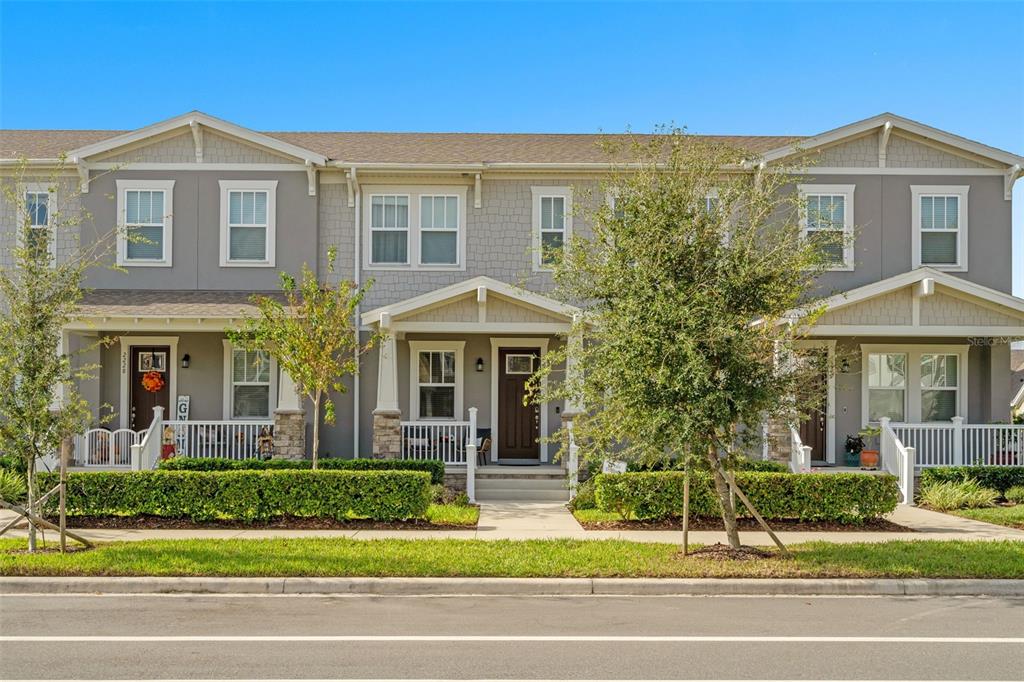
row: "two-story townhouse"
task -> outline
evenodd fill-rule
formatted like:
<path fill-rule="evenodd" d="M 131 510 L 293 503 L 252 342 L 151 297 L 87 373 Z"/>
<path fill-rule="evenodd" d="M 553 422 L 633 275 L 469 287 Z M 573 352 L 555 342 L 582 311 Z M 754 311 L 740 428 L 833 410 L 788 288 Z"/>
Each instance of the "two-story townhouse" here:
<path fill-rule="evenodd" d="M 126 272 L 95 271 L 79 317 L 68 328 L 63 342 L 73 349 L 84 335 L 115 336 L 119 341 L 91 358 L 103 367 L 97 378 L 81 388 L 97 409 L 107 403 L 128 440 L 147 427 L 157 404 L 173 415 L 177 450 L 248 454 L 264 427 L 301 431 L 300 403 L 268 355 L 231 348 L 222 331 L 251 310 L 248 295 L 276 289 L 278 270 L 295 272 L 305 261 L 326 277 L 374 281 L 358 317 L 363 329 L 386 328 L 389 340 L 361 359 L 362 370 L 338 401 L 338 424 L 323 431 L 322 450 L 334 456 L 440 457 L 457 466 L 464 461 L 468 410 L 476 407 L 478 426 L 491 443 L 485 459 L 495 464 L 551 463 L 557 446 L 543 442 L 576 407 L 557 404 L 524 406 L 521 395 L 539 356 L 565 342 L 576 310 L 547 296 L 553 285 L 544 249 L 559 248 L 574 232 L 587 234 L 585 212 L 573 208 L 606 200 L 599 186 L 611 163 L 597 135 L 256 132 L 194 111 L 136 131 L 0 131 L 0 156 L 9 168 L 22 156 L 42 175 L 67 153 L 66 184 L 82 190 L 76 201 L 95 218 L 78 235 L 84 243 L 116 224 L 147 238 L 118 243 L 110 258 Z M 976 425 L 1009 419 L 1009 339 L 1024 336 L 1024 301 L 1011 295 L 1011 192 L 1024 158 L 902 118 L 884 114 L 815 136 L 738 136 L 714 138 L 747 150 L 751 175 L 805 158 L 808 164 L 791 187 L 832 220 L 805 229 L 847 229 L 856 237 L 820 282 L 830 308 L 807 341 L 838 359 L 818 415 L 797 430 L 818 462 L 837 463 L 845 436 L 882 417 L 909 423 L 948 422 L 956 416 Z M 84 443 L 82 461 L 124 464 L 125 456 Z M 154 370 L 167 379 L 156 392 L 142 388 L 141 376 Z M 328 247 L 338 248 L 339 267 L 332 276 L 323 267 Z M 56 252 L 59 259 L 74 241 L 62 236 Z M 0 239 L 12 239 L 8 213 Z"/>

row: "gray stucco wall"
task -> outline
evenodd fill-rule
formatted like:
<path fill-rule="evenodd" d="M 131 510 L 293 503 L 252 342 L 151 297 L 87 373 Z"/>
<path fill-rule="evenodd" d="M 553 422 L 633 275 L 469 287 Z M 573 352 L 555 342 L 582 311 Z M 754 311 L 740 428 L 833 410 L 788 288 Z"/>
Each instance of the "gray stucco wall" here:
<path fill-rule="evenodd" d="M 92 243 L 100 236 L 109 234 L 116 224 L 116 179 L 174 180 L 173 209 L 172 267 L 129 267 L 125 273 L 102 269 L 93 270 L 86 281 L 93 288 L 153 289 L 244 290 L 264 291 L 277 289 L 279 285 L 278 270 L 299 273 L 304 262 L 314 269 L 318 268 L 318 207 L 316 197 L 309 197 L 307 178 L 304 172 L 152 171 L 122 170 L 106 174 L 93 171 L 90 192 L 82 197 L 83 207 L 92 214 L 92 224 L 82 228 L 82 244 Z M 276 268 L 254 267 L 220 267 L 220 180 L 268 180 L 278 180 L 276 199 Z"/>

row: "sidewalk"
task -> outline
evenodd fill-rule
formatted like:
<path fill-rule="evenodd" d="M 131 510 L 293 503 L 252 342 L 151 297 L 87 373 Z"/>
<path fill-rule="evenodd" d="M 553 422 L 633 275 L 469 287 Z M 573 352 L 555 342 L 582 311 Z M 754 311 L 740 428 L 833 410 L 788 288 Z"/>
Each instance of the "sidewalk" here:
<path fill-rule="evenodd" d="M 447 538 L 493 540 L 565 539 L 593 540 L 614 539 L 641 542 L 681 542 L 681 531 L 629 531 L 623 530 L 589 531 L 582 528 L 562 503 L 532 502 L 481 503 L 480 520 L 476 529 L 407 531 L 401 530 L 341 530 L 211 529 L 177 530 L 84 529 L 77 531 L 87 538 L 98 541 L 132 541 L 158 539 L 194 539 L 336 537 L 363 539 L 432 539 Z M 910 528 L 917 532 L 899 533 L 867 532 L 778 532 L 779 539 L 788 544 L 813 541 L 841 543 L 880 542 L 895 540 L 1024 540 L 1024 531 L 913 507 L 899 506 L 889 518 L 893 522 Z M 725 533 L 718 531 L 690 531 L 690 543 L 709 544 L 726 542 Z M 767 534 L 762 532 L 742 532 L 744 544 L 764 546 L 773 544 Z M 20 528 L 8 532 L 5 537 L 25 537 L 25 530 Z M 5 509 L 0 515 L 0 527 L 14 515 Z"/>

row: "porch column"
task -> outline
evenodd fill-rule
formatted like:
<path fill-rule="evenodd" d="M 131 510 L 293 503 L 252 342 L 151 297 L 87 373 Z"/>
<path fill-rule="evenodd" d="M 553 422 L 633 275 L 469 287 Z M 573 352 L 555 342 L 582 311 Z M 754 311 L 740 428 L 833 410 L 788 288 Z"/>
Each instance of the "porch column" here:
<path fill-rule="evenodd" d="M 303 409 L 302 398 L 292 377 L 282 370 L 279 377 L 278 388 L 278 403 L 274 413 L 273 458 L 278 459 L 303 459 L 306 455 L 305 430 L 305 410 Z"/>
<path fill-rule="evenodd" d="M 567 340 L 566 369 L 566 380 L 569 387 L 577 386 L 581 378 L 578 357 L 582 349 L 582 320 L 581 315 L 577 313 L 573 317 L 572 327 Z M 578 391 L 574 391 L 566 400 L 561 416 L 561 422 L 563 437 L 563 451 L 566 455 L 562 460 L 569 467 L 569 452 L 570 442 L 568 434 L 575 416 L 583 412 L 584 407 L 581 396 Z"/>
<path fill-rule="evenodd" d="M 66 387 L 64 383 L 59 383 L 54 387 L 53 398 L 50 406 L 50 410 L 58 410 L 63 406 L 66 395 Z M 59 357 L 63 355 L 70 355 L 70 332 L 63 329 L 60 333 L 56 350 L 56 355 Z"/>
<path fill-rule="evenodd" d="M 989 374 L 988 387 L 990 392 L 989 401 L 989 407 L 990 413 L 986 421 L 993 423 L 1012 422 L 1009 405 L 1013 396 L 1010 383 L 1006 378 L 1011 375 L 1010 347 L 1008 343 L 995 343 L 988 347 L 989 355 Z"/>
<path fill-rule="evenodd" d="M 398 401 L 397 357 L 395 336 L 390 328 L 390 316 L 386 312 L 381 314 L 380 329 L 387 334 L 379 346 L 377 400 L 373 415 L 373 434 L 372 453 L 374 458 L 389 459 L 396 459 L 400 456 L 401 436 L 401 414 Z"/>

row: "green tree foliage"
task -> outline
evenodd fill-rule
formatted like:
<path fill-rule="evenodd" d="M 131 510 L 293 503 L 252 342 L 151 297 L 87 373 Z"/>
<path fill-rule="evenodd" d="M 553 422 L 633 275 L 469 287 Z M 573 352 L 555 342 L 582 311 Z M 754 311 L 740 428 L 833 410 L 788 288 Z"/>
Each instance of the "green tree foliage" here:
<path fill-rule="evenodd" d="M 616 159 L 630 159 L 610 175 L 601 191 L 616 197 L 613 207 L 602 201 L 596 210 L 574 209 L 592 229 L 592 235 L 575 236 L 554 266 L 558 296 L 588 309 L 574 331 L 586 341 L 549 354 L 533 385 L 539 390 L 541 376 L 564 379 L 549 382 L 546 399 L 576 400 L 585 410 L 574 421 L 575 434 L 583 457 L 596 461 L 609 457 L 647 463 L 678 459 L 710 471 L 731 545 L 739 547 L 735 505 L 726 480 L 737 451 L 759 437 L 764 419 L 792 420 L 819 369 L 795 344 L 819 312 L 807 301 L 814 279 L 826 264 L 830 244 L 806 241 L 801 235 L 798 197 L 784 186 L 794 178 L 786 173 L 755 171 L 740 151 L 707 144 L 678 130 L 634 140 L 628 149 L 613 149 Z M 558 369 L 572 352 L 579 370 L 563 375 Z M 791 311 L 803 306 L 803 315 L 791 320 Z"/>
<path fill-rule="evenodd" d="M 280 369 L 293 379 L 300 395 L 309 400 L 313 407 L 313 424 L 312 465 L 315 470 L 318 462 L 320 415 L 323 405 L 323 421 L 328 424 L 335 424 L 335 407 L 331 395 L 346 392 L 343 378 L 358 373 L 358 356 L 366 352 L 379 342 L 381 334 L 373 331 L 365 342 L 361 341 L 356 328 L 355 311 L 372 283 L 372 279 L 360 287 L 349 281 L 341 281 L 335 286 L 321 283 L 311 269 L 304 263 L 300 282 L 286 272 L 280 273 L 284 302 L 268 296 L 254 296 L 252 300 L 259 310 L 258 316 L 248 318 L 236 329 L 225 330 L 228 337 L 234 344 L 249 350 L 267 350 L 277 361 Z M 337 250 L 331 247 L 328 252 L 328 271 L 333 273 Z"/>

